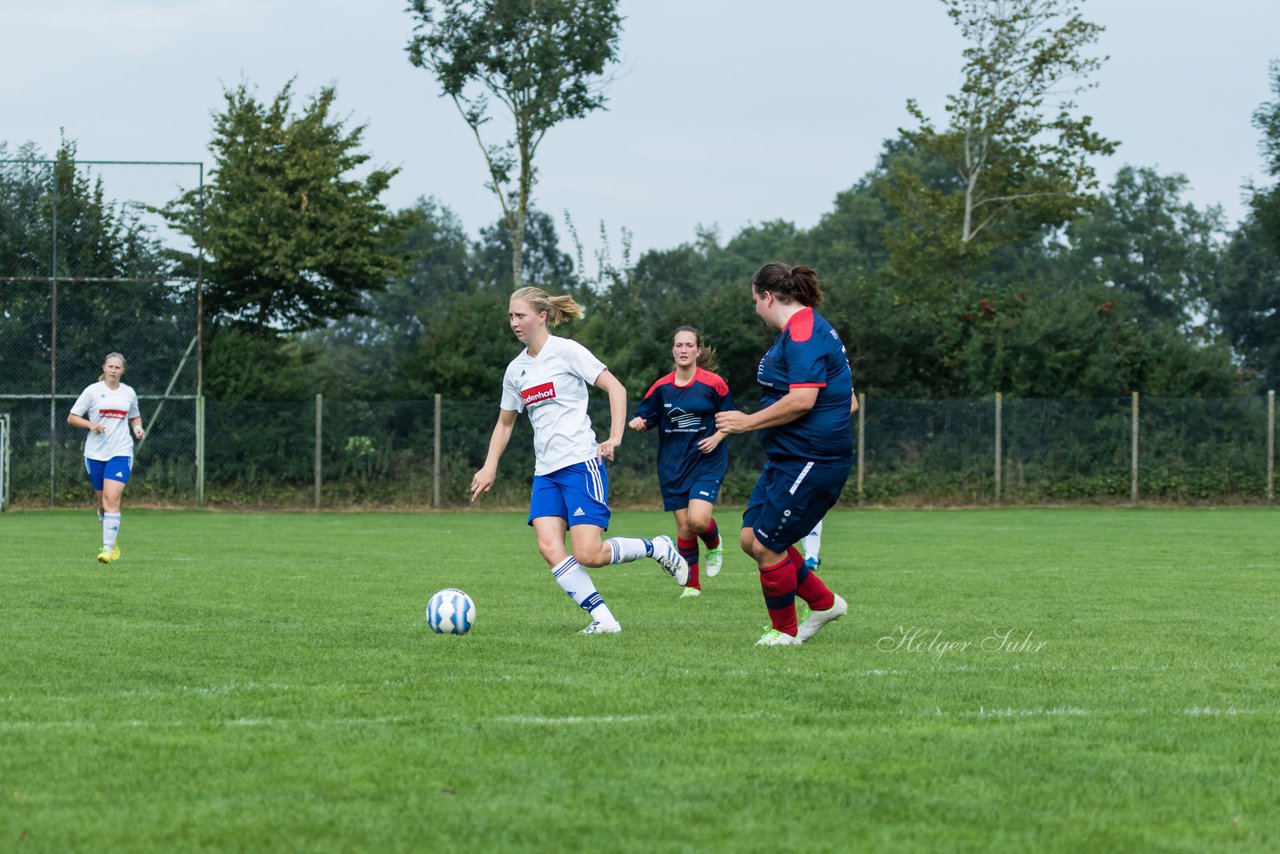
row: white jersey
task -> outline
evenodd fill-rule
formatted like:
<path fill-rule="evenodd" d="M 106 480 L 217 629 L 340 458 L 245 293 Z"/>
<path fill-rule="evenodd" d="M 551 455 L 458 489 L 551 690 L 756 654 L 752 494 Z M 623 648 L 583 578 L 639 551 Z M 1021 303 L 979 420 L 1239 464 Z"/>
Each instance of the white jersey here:
<path fill-rule="evenodd" d="M 140 417 L 136 392 L 129 386 L 121 382 L 115 390 L 110 389 L 105 382 L 101 381 L 86 387 L 71 409 L 71 413 L 104 426 L 105 430 L 101 434 L 90 431 L 86 440 L 84 454 L 87 459 L 107 461 L 114 457 L 121 456 L 132 458 L 134 445 L 129 420 Z"/>
<path fill-rule="evenodd" d="M 507 367 L 503 381 L 501 405 L 502 410 L 521 412 L 527 409 L 532 427 L 535 453 L 535 475 L 544 475 L 593 458 L 597 455 L 597 442 L 587 412 L 589 386 L 593 384 L 607 367 L 585 347 L 570 339 L 549 336 L 535 359 L 525 349 Z"/>

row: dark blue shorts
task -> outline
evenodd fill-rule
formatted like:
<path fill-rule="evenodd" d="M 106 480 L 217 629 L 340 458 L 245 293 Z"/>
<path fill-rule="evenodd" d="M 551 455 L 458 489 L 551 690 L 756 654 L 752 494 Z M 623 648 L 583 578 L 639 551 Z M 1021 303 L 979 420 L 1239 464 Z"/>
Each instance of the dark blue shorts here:
<path fill-rule="evenodd" d="M 717 503 L 722 484 L 722 478 L 709 478 L 695 481 L 689 488 L 668 489 L 666 485 L 662 485 L 662 493 L 664 510 L 673 511 L 687 508 L 691 500 L 701 500 L 713 504 Z"/>
<path fill-rule="evenodd" d="M 608 481 L 605 463 L 594 458 L 586 462 L 574 464 L 545 475 L 534 475 L 528 523 L 539 517 L 557 517 L 565 519 L 569 527 L 582 524 L 591 524 L 607 530 L 610 518 L 610 510 L 607 503 Z"/>
<path fill-rule="evenodd" d="M 772 551 L 783 552 L 809 533 L 839 499 L 852 468 L 851 460 L 837 462 L 826 462 L 803 460 L 768 460 L 749 498 L 743 517 L 743 527 L 752 529 L 757 539 Z"/>
<path fill-rule="evenodd" d="M 126 456 L 118 456 L 106 461 L 96 460 L 85 458 L 86 472 L 95 491 L 102 491 L 105 480 L 113 480 L 127 484 L 131 476 L 131 458 Z"/>

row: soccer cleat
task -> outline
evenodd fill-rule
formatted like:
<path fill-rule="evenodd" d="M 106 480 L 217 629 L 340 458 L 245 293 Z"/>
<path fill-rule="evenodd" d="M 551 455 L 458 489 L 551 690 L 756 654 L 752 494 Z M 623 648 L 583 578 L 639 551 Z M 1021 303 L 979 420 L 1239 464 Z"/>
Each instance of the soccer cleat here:
<path fill-rule="evenodd" d="M 702 592 L 699 588 L 686 587 L 679 598 L 692 598 L 700 596 Z"/>
<path fill-rule="evenodd" d="M 833 606 L 825 610 L 813 610 L 799 626 L 797 634 L 798 642 L 806 642 L 818 633 L 826 623 L 839 619 L 848 612 L 848 604 L 841 596 L 835 595 Z"/>
<path fill-rule="evenodd" d="M 761 646 L 794 645 L 800 645 L 801 641 L 796 637 L 774 629 L 769 629 L 755 644 Z"/>
<path fill-rule="evenodd" d="M 717 547 L 706 551 L 704 565 L 708 577 L 714 577 L 720 572 L 723 562 L 723 547 Z"/>
<path fill-rule="evenodd" d="M 113 547 L 111 554 L 111 561 L 114 562 L 120 558 L 120 551 L 118 545 Z"/>
<path fill-rule="evenodd" d="M 671 538 L 665 535 L 660 535 L 652 539 L 652 556 L 663 568 L 668 574 L 672 575 L 680 586 L 686 586 L 688 582 L 690 573 L 688 563 L 680 554 Z"/>
<path fill-rule="evenodd" d="M 598 621 L 594 621 L 589 625 L 578 633 L 585 635 L 608 634 L 621 633 L 622 629 L 620 623 L 616 622 L 606 624 Z"/>
<path fill-rule="evenodd" d="M 811 571 L 818 569 L 822 560 L 817 556 L 806 557 L 804 562 L 804 566 Z"/>
<path fill-rule="evenodd" d="M 97 562 L 104 564 L 109 564 L 112 560 L 112 553 L 106 550 L 102 550 L 97 556 Z"/>

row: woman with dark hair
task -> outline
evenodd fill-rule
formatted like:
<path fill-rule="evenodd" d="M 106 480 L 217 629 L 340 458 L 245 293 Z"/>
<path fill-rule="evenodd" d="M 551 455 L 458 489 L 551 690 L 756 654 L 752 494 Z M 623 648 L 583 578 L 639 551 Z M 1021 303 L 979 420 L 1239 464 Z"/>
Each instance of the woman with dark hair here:
<path fill-rule="evenodd" d="M 470 489 L 472 502 L 490 490 L 496 479 L 499 460 L 510 440 L 518 413 L 527 411 L 533 430 L 535 466 L 528 522 L 536 534 L 539 551 L 562 590 L 593 619 L 581 634 L 615 634 L 622 629 L 585 569 L 652 558 L 682 586 L 688 582 L 688 568 L 669 537 L 602 539 L 609 522 L 607 461 L 611 461 L 625 431 L 626 389 L 598 358 L 578 342 L 550 334 L 549 327 L 583 316 L 582 308 L 568 295 L 550 296 L 537 287 L 525 287 L 513 292 L 509 302 L 509 326 L 525 348 L 510 362 L 503 377 L 500 410 L 483 467 L 474 475 Z M 609 397 L 611 420 L 609 438 L 598 444 L 587 411 L 589 386 L 601 387 Z M 573 551 L 566 549 L 565 536 L 569 535 Z"/>
<path fill-rule="evenodd" d="M 847 613 L 847 601 L 832 592 L 806 564 L 795 544 L 810 532 L 839 498 L 851 470 L 853 459 L 850 416 L 852 392 L 851 373 L 844 345 L 834 328 L 816 310 L 823 298 L 816 273 L 807 267 L 773 263 L 764 265 L 752 278 L 751 293 L 757 316 L 780 333 L 759 364 L 756 376 L 762 390 L 761 407 L 753 413 L 721 412 L 716 417 L 717 428 L 729 434 L 760 430 L 767 461 L 749 498 L 743 519 L 740 547 L 756 560 L 772 628 L 758 641 L 759 645 L 797 645 L 812 638 L 825 624 Z M 797 623 L 795 600 L 798 595 L 812 610 L 801 625 Z"/>
<path fill-rule="evenodd" d="M 99 380 L 85 388 L 71 409 L 66 421 L 72 426 L 88 430 L 84 451 L 86 471 L 95 493 L 95 501 L 102 531 L 102 546 L 96 561 L 107 565 L 120 557 L 117 542 L 121 520 L 121 503 L 125 487 L 131 476 L 134 442 L 145 438 L 136 392 L 120 380 L 125 370 L 125 357 L 114 351 L 105 357 Z"/>
<path fill-rule="evenodd" d="M 637 431 L 659 429 L 658 474 L 664 509 L 675 514 L 678 550 L 689 566 L 689 579 L 681 598 L 701 596 L 699 568 L 699 537 L 706 547 L 706 576 L 715 577 L 723 563 L 723 551 L 718 527 L 713 513 L 727 468 L 727 450 L 722 443 L 727 435 L 715 429 L 715 413 L 735 408 L 727 383 L 715 373 L 714 349 L 704 346 L 698 329 L 683 325 L 674 332 L 672 351 L 674 370 L 656 381 L 649 389 L 628 426 Z"/>

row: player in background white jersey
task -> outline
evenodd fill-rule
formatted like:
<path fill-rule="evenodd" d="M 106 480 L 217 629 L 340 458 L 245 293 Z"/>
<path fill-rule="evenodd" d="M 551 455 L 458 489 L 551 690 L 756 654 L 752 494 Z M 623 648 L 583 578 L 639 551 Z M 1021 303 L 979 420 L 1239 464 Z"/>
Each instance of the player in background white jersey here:
<path fill-rule="evenodd" d="M 102 547 L 96 559 L 105 565 L 119 558 L 117 542 L 121 519 L 121 499 L 131 475 L 134 439 L 141 440 L 145 437 L 136 394 L 132 388 L 120 381 L 126 365 L 124 355 L 112 352 L 105 357 L 99 381 L 85 388 L 73 406 L 66 420 L 71 426 L 89 430 L 84 453 L 87 474 L 95 492 L 95 500 L 102 530 Z"/>
<path fill-rule="evenodd" d="M 528 524 L 534 528 L 540 552 L 560 587 L 593 619 L 582 634 L 612 634 L 622 630 L 585 569 L 651 557 L 683 587 L 688 581 L 689 568 L 669 537 L 602 539 L 610 518 L 606 461 L 612 461 L 626 426 L 627 401 L 625 388 L 589 350 L 573 340 L 552 336 L 548 328 L 582 316 L 582 309 L 569 295 L 550 297 L 541 288 L 525 287 L 514 292 L 509 303 L 509 326 L 526 348 L 508 365 L 503 380 L 500 410 L 483 467 L 474 475 L 470 490 L 472 503 L 491 488 L 496 479 L 498 463 L 510 440 L 518 413 L 527 411 L 533 430 L 535 469 Z M 598 444 L 587 412 L 589 385 L 603 389 L 609 396 L 611 419 L 609 437 Z M 571 540 L 572 552 L 565 545 L 566 532 Z"/>

